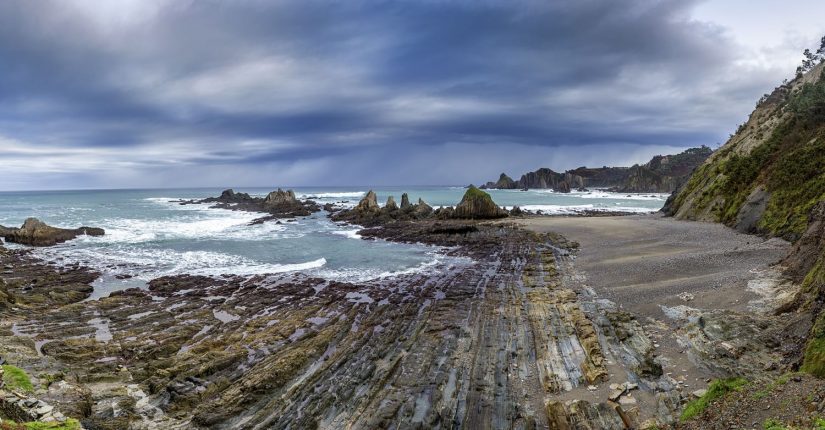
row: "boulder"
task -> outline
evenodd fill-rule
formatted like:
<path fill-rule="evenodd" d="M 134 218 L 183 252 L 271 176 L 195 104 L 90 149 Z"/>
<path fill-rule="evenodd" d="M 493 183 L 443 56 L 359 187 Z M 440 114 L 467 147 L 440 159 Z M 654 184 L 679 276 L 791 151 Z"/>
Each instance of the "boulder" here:
<path fill-rule="evenodd" d="M 368 212 L 375 212 L 380 210 L 380 207 L 377 202 L 377 196 L 374 191 L 370 190 L 360 201 L 356 207 L 356 211 L 363 213 Z"/>
<path fill-rule="evenodd" d="M 409 209 L 413 206 L 410 203 L 408 194 L 407 193 L 403 193 L 401 199 L 401 204 L 400 209 L 405 210 Z"/>
<path fill-rule="evenodd" d="M 384 207 L 385 210 L 389 211 L 393 211 L 398 210 L 398 207 L 395 201 L 393 196 L 389 196 Z"/>
<path fill-rule="evenodd" d="M 264 205 L 269 206 L 283 207 L 286 206 L 300 205 L 300 203 L 292 190 L 283 191 L 280 187 L 276 191 L 270 192 L 267 196 L 264 201 Z"/>
<path fill-rule="evenodd" d="M 104 229 L 88 227 L 82 227 L 75 229 L 65 229 L 50 226 L 35 218 L 27 218 L 21 228 L 10 228 L 0 227 L 0 232 L 7 242 L 38 246 L 49 246 L 64 242 L 75 238 L 80 235 L 101 236 L 105 234 Z"/>
<path fill-rule="evenodd" d="M 452 216 L 455 218 L 468 219 L 490 219 L 507 217 L 508 213 L 495 204 L 489 194 L 477 188 L 468 188 L 461 201 L 456 207 Z"/>

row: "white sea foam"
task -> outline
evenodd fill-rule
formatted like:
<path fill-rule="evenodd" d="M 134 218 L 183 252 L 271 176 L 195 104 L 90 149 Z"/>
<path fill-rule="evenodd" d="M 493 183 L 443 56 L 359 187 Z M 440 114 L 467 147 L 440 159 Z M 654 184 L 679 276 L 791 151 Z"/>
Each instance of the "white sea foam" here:
<path fill-rule="evenodd" d="M 359 229 L 356 229 L 352 230 L 336 230 L 331 232 L 334 234 L 344 236 L 348 238 L 355 239 L 359 239 L 359 241 L 362 237 L 362 236 L 358 234 Z"/>
<path fill-rule="evenodd" d="M 529 205 L 519 206 L 522 210 L 535 213 L 540 211 L 544 214 L 559 215 L 564 215 L 579 214 L 590 211 L 599 212 L 616 212 L 639 213 L 652 213 L 657 211 L 657 209 L 647 207 L 615 206 L 608 207 L 590 204 L 584 205 Z M 504 207 L 509 210 L 512 209 L 512 206 Z"/>
<path fill-rule="evenodd" d="M 304 199 L 308 198 L 327 199 L 338 199 L 357 198 L 361 198 L 367 193 L 363 191 L 357 191 L 355 192 L 339 192 L 317 193 L 308 193 L 299 195 L 298 198 Z"/>

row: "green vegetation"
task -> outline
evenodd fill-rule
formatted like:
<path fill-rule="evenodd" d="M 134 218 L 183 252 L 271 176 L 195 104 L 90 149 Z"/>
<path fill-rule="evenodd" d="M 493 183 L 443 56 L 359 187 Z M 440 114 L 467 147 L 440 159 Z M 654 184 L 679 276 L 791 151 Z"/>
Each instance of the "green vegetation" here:
<path fill-rule="evenodd" d="M 4 384 L 10 389 L 27 392 L 31 392 L 34 388 L 29 376 L 24 370 L 12 365 L 3 365 L 2 367 L 4 372 L 3 379 Z"/>
<path fill-rule="evenodd" d="M 81 426 L 78 420 L 69 418 L 63 423 L 53 422 L 55 423 L 32 422 L 22 423 L 16 423 L 5 421 L 0 424 L 0 430 L 79 430 Z"/>
<path fill-rule="evenodd" d="M 744 378 L 730 378 L 728 379 L 716 380 L 711 383 L 708 388 L 707 393 L 703 396 L 688 403 L 682 413 L 680 419 L 682 422 L 692 419 L 700 414 L 715 400 L 724 396 L 733 391 L 737 391 L 749 383 Z"/>
<path fill-rule="evenodd" d="M 677 196 L 674 208 L 684 205 L 688 196 L 695 196 L 691 204 L 696 213 L 710 212 L 716 221 L 731 225 L 735 223 L 739 212 L 751 192 L 759 185 L 764 186 L 771 195 L 768 205 L 758 225 L 763 233 L 795 240 L 803 233 L 807 225 L 807 218 L 813 206 L 825 197 L 825 78 L 821 77 L 814 83 L 809 83 L 790 94 L 782 109 L 788 113 L 783 123 L 776 127 L 768 139 L 745 155 L 736 154 L 731 147 L 723 148 L 718 155 L 714 164 L 701 166 L 686 185 L 684 190 Z"/>
<path fill-rule="evenodd" d="M 481 199 L 488 200 L 492 202 L 491 196 L 487 193 L 471 185 L 466 191 L 464 195 L 463 200 L 470 199 Z"/>
<path fill-rule="evenodd" d="M 800 369 L 805 372 L 812 374 L 818 377 L 825 377 L 825 312 L 820 314 L 811 331 L 804 355 L 803 363 Z"/>
<path fill-rule="evenodd" d="M 763 430 L 802 430 L 797 427 L 791 426 L 786 426 L 780 421 L 776 419 L 770 418 L 763 423 Z M 812 430 L 825 430 L 825 419 L 819 418 L 815 418 L 813 425 Z"/>

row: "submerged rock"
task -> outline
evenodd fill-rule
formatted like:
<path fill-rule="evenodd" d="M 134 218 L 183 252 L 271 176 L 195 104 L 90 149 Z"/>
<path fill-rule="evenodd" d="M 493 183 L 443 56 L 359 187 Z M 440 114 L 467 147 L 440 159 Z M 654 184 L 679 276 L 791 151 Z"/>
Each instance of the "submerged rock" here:
<path fill-rule="evenodd" d="M 101 236 L 105 233 L 103 229 L 90 227 L 80 227 L 76 229 L 66 229 L 54 227 L 48 225 L 36 218 L 28 218 L 20 228 L 9 228 L 0 226 L 0 232 L 6 241 L 21 244 L 37 246 L 49 246 L 64 242 L 75 238 L 80 235 Z"/>
<path fill-rule="evenodd" d="M 466 191 L 461 201 L 456 207 L 452 216 L 456 218 L 469 219 L 490 219 L 507 217 L 508 213 L 495 204 L 489 194 L 477 188 L 473 187 Z"/>

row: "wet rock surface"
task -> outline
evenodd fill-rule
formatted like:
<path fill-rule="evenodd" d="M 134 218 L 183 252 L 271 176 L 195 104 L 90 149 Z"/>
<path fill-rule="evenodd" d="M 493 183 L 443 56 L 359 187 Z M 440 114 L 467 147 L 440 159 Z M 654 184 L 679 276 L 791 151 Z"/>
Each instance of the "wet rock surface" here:
<path fill-rule="evenodd" d="M 300 201 L 292 190 L 283 190 L 279 188 L 275 191 L 271 191 L 265 198 L 253 197 L 246 193 L 237 193 L 230 189 L 224 190 L 219 197 L 211 197 L 204 199 L 179 201 L 181 205 L 194 204 L 213 204 L 213 208 L 268 213 L 269 215 L 252 221 L 252 224 L 258 224 L 270 220 L 306 216 L 321 210 L 320 206 L 312 200 Z"/>
<path fill-rule="evenodd" d="M 12 228 L 0 226 L 0 235 L 8 242 L 16 243 L 35 246 L 50 246 L 70 240 L 82 235 L 97 236 L 101 236 L 105 233 L 103 229 L 91 227 L 81 227 L 74 229 L 67 229 L 50 226 L 35 218 L 27 218 L 20 228 Z"/>

